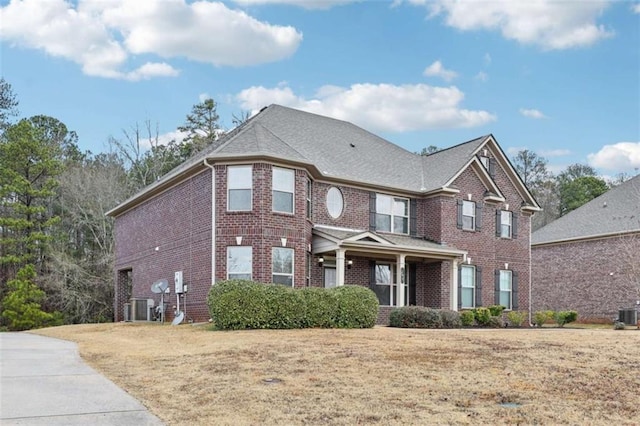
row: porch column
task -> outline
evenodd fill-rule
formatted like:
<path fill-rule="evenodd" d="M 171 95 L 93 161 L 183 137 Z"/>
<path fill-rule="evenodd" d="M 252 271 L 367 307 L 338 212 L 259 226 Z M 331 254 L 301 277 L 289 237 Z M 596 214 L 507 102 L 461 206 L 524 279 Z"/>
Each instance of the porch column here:
<path fill-rule="evenodd" d="M 458 311 L 458 302 L 457 304 L 458 296 L 458 259 L 452 259 L 451 279 L 450 280 L 451 284 L 450 293 L 451 297 L 450 304 L 450 309 L 454 311 Z"/>
<path fill-rule="evenodd" d="M 336 286 L 344 286 L 345 282 L 345 249 L 340 248 L 336 250 Z"/>
<path fill-rule="evenodd" d="M 400 253 L 397 257 L 396 280 L 396 306 L 405 306 L 406 304 L 404 290 L 406 284 L 405 281 L 405 255 Z"/>

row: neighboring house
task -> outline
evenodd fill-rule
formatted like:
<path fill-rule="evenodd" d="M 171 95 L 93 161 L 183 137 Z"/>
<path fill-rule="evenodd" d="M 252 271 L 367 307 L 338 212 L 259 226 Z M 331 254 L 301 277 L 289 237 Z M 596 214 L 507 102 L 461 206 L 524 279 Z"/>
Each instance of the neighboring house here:
<path fill-rule="evenodd" d="M 156 307 L 160 296 L 149 291 L 152 283 L 165 278 L 170 284 L 169 319 L 178 300 L 186 305 L 186 317 L 198 322 L 209 318 L 206 300 L 210 286 L 221 280 L 238 278 L 297 287 L 329 287 L 350 284 L 373 288 L 381 303 L 379 323 L 386 323 L 391 306 L 415 305 L 457 310 L 501 303 L 509 309 L 530 310 L 530 218 L 539 208 L 491 134 L 427 156 L 411 153 L 350 123 L 272 104 L 215 144 L 107 213 L 115 218 L 116 257 L 115 320 L 123 320 L 124 306 L 131 298 L 152 299 Z M 175 295 L 174 276 L 179 270 L 188 290 L 181 300 Z"/>
<path fill-rule="evenodd" d="M 619 309 L 632 309 L 640 299 L 640 175 L 620 185 L 533 233 L 532 243 L 533 311 L 547 309 L 575 309 L 582 319 L 604 319 L 611 320 L 618 316 Z"/>

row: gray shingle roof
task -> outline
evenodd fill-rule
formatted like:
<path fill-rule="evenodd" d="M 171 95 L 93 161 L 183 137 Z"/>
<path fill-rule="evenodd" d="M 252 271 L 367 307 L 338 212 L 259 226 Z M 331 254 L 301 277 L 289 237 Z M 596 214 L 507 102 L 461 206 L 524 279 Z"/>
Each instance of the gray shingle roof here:
<path fill-rule="evenodd" d="M 575 210 L 532 233 L 532 245 L 609 235 L 613 234 L 640 231 L 640 174 L 626 182 L 612 189 Z"/>
<path fill-rule="evenodd" d="M 439 189 L 468 162 L 474 150 L 484 141 L 485 137 L 424 157 L 408 151 L 351 123 L 277 105 L 271 105 L 256 116 L 235 136 L 231 138 L 219 148 L 208 154 L 209 158 L 221 158 L 243 154 L 250 154 L 275 156 L 284 160 L 297 161 L 315 165 L 324 176 L 338 178 L 368 184 L 418 192 Z"/>

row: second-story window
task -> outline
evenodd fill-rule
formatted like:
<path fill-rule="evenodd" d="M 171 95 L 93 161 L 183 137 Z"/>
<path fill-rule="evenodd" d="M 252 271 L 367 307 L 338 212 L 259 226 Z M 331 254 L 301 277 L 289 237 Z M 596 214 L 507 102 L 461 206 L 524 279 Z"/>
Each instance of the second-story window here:
<path fill-rule="evenodd" d="M 503 210 L 500 213 L 500 236 L 503 238 L 512 238 L 512 212 Z"/>
<path fill-rule="evenodd" d="M 291 169 L 286 169 L 274 167 L 273 169 L 272 184 L 272 206 L 274 212 L 289 213 L 294 214 L 294 195 L 295 175 L 295 171 Z"/>
<path fill-rule="evenodd" d="M 252 208 L 252 166 L 248 165 L 243 166 L 229 166 L 227 169 L 227 182 L 228 198 L 227 209 L 230 211 L 250 211 Z"/>
<path fill-rule="evenodd" d="M 408 234 L 409 212 L 409 200 L 404 198 L 394 197 L 388 195 L 376 194 L 376 230 L 395 233 Z"/>
<path fill-rule="evenodd" d="M 472 201 L 463 200 L 462 207 L 462 228 L 466 230 L 476 230 L 476 203 Z"/>
<path fill-rule="evenodd" d="M 312 182 L 309 178 L 307 181 L 306 188 L 306 215 L 307 219 L 312 219 L 313 210 L 312 205 Z"/>

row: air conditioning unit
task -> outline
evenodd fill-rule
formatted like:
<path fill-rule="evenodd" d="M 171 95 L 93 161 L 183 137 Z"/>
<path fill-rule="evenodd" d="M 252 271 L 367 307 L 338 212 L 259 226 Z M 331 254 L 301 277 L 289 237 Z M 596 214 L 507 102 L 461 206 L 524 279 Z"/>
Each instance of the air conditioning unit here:
<path fill-rule="evenodd" d="M 130 321 L 152 321 L 152 311 L 155 304 L 154 299 L 131 298 L 130 302 L 131 308 Z"/>
<path fill-rule="evenodd" d="M 625 325 L 636 325 L 637 321 L 637 311 L 633 308 L 629 309 L 620 309 L 619 312 L 619 321 L 625 323 Z"/>

